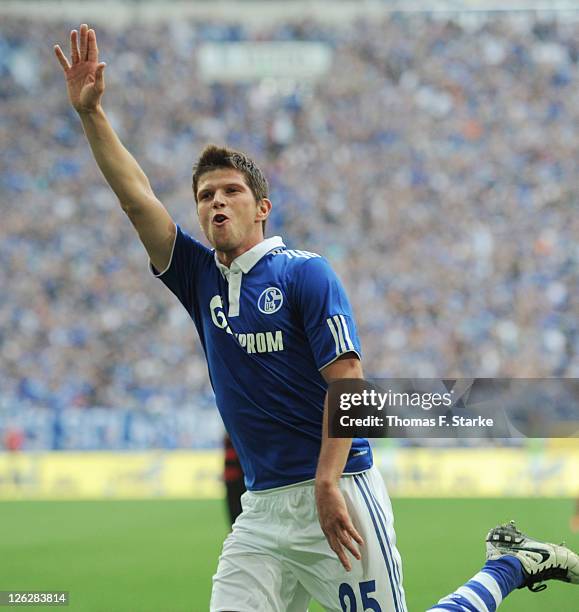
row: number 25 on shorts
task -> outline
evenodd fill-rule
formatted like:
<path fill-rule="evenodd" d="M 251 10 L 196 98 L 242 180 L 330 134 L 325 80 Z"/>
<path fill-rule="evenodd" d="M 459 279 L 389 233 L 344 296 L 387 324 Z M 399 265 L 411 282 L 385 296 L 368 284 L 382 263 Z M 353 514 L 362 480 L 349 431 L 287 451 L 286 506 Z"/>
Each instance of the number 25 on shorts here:
<path fill-rule="evenodd" d="M 362 610 L 365 612 L 370 610 L 374 612 L 383 612 L 377 600 L 369 595 L 376 591 L 375 580 L 358 583 L 361 597 Z M 347 583 L 342 583 L 339 588 L 339 599 L 341 606 L 343 612 L 358 612 L 358 606 L 356 596 L 352 587 Z"/>

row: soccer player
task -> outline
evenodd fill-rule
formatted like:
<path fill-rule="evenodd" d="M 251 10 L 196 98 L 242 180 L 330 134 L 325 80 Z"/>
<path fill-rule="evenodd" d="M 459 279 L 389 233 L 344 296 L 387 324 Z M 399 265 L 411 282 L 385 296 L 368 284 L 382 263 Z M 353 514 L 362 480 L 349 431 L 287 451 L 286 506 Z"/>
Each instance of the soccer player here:
<path fill-rule="evenodd" d="M 241 461 L 248 491 L 243 498 L 243 511 L 224 544 L 213 583 L 211 611 L 305 611 L 312 596 L 329 610 L 340 610 L 346 605 L 395 612 L 406 611 L 400 556 L 396 547 L 391 505 L 383 481 L 372 463 L 372 452 L 366 439 L 329 439 L 325 403 L 328 380 L 363 377 L 359 342 L 349 302 L 338 278 L 323 257 L 307 251 L 287 249 L 280 237 L 264 239 L 264 227 L 271 208 L 267 183 L 258 167 L 242 153 L 214 146 L 206 147 L 193 170 L 193 194 L 201 228 L 212 247 L 212 251 L 181 231 L 155 195 L 144 172 L 118 139 L 102 108 L 105 63 L 99 62 L 96 33 L 85 24 L 71 34 L 71 63 L 57 45 L 54 49 L 65 74 L 69 99 L 80 118 L 95 159 L 138 234 L 150 258 L 151 271 L 177 296 L 195 323 L 206 356 L 217 405 Z"/>
<path fill-rule="evenodd" d="M 544 582 L 554 579 L 579 585 L 579 556 L 563 545 L 557 545 L 536 540 L 524 534 L 516 528 L 514 521 L 510 523 L 496 527 L 489 532 L 486 538 L 486 555 L 487 561 L 480 572 L 451 594 L 443 598 L 429 612 L 494 612 L 506 597 L 516 589 L 528 588 L 535 593 L 546 589 Z"/>
<path fill-rule="evenodd" d="M 326 390 L 329 380 L 362 377 L 360 346 L 347 294 L 325 259 L 312 252 L 287 249 L 280 237 L 264 239 L 264 227 L 271 208 L 267 183 L 258 167 L 242 153 L 214 146 L 206 147 L 193 170 L 193 194 L 201 226 L 212 251 L 184 233 L 157 199 L 145 174 L 117 137 L 101 108 L 105 63 L 99 63 L 96 34 L 84 24 L 71 34 L 71 64 L 58 45 L 54 49 L 66 76 L 69 100 L 79 115 L 94 157 L 149 254 L 151 271 L 177 296 L 195 322 L 206 356 L 217 405 L 240 458 L 248 490 L 243 499 L 243 511 L 224 544 L 213 583 L 210 610 L 228 612 L 304 612 L 313 596 L 328 610 L 406 611 L 400 556 L 396 548 L 391 505 L 383 482 L 372 462 L 372 454 L 366 439 L 331 439 L 328 435 Z M 542 580 L 557 578 L 578 581 L 576 557 L 549 549 L 531 564 L 521 559 L 539 544 L 526 538 L 516 551 L 509 546 L 511 535 L 501 535 L 495 561 L 508 574 L 504 593 L 532 577 Z M 437 605 L 444 610 L 466 609 L 451 595 Z M 555 575 L 547 567 L 552 556 L 559 572 Z"/>
<path fill-rule="evenodd" d="M 231 527 L 242 511 L 241 501 L 241 497 L 246 490 L 243 471 L 238 456 L 228 435 L 224 436 L 224 482 L 226 489 L 226 503 Z"/>

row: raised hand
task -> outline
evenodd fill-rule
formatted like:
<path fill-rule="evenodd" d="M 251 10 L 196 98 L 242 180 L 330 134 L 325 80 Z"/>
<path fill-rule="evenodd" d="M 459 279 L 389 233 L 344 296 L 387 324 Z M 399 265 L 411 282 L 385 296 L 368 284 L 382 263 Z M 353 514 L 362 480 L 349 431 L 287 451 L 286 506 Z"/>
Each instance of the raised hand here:
<path fill-rule="evenodd" d="M 58 44 L 54 46 L 56 56 L 63 69 L 66 79 L 69 100 L 77 112 L 82 113 L 95 111 L 99 105 L 105 88 L 103 72 L 106 64 L 98 61 L 98 50 L 95 31 L 88 28 L 87 24 L 81 24 L 80 29 L 80 49 L 79 45 L 79 36 L 76 30 L 71 31 L 70 41 L 71 51 L 71 64 Z"/>

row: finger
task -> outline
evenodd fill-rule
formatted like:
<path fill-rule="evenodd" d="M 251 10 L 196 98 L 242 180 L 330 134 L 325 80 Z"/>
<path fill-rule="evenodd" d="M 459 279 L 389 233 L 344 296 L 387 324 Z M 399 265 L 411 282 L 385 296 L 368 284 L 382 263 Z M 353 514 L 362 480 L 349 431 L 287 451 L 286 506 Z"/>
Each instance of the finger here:
<path fill-rule="evenodd" d="M 80 54 L 78 46 L 78 34 L 76 30 L 72 30 L 70 36 L 71 58 L 73 66 L 74 65 L 80 62 Z"/>
<path fill-rule="evenodd" d="M 353 541 L 348 531 L 344 530 L 339 537 L 340 542 L 357 560 L 361 560 L 361 555 L 359 550 Z"/>
<path fill-rule="evenodd" d="M 348 572 L 351 571 L 351 565 L 347 555 L 344 549 L 338 540 L 336 538 L 331 545 L 331 547 L 337 555 L 340 561 L 343 566 Z"/>
<path fill-rule="evenodd" d="M 58 60 L 65 72 L 67 72 L 71 67 L 65 55 L 61 49 L 59 45 L 55 45 L 54 48 L 55 53 Z"/>
<path fill-rule="evenodd" d="M 88 33 L 88 28 L 87 24 L 82 24 L 80 28 L 80 61 L 87 61 Z"/>
<path fill-rule="evenodd" d="M 95 74 L 95 88 L 98 93 L 102 93 L 104 90 L 104 69 L 107 65 L 103 62 L 98 65 Z"/>
<path fill-rule="evenodd" d="M 345 529 L 351 538 L 358 543 L 358 544 L 363 545 L 364 543 L 363 539 L 351 522 L 345 526 Z"/>
<path fill-rule="evenodd" d="M 87 57 L 88 61 L 93 62 L 98 62 L 98 48 L 97 44 L 95 31 L 93 29 L 89 29 L 87 36 L 88 37 L 87 46 Z"/>

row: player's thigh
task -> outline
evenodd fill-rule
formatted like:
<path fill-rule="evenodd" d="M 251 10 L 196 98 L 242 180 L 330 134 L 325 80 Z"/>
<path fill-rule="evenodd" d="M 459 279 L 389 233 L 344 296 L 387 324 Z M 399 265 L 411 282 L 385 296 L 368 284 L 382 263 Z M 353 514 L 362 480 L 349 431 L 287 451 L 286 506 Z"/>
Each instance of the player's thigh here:
<path fill-rule="evenodd" d="M 373 467 L 367 472 L 344 479 L 342 489 L 352 518 L 365 543 L 362 552 L 362 578 L 347 582 L 349 587 L 341 587 L 341 601 L 348 597 L 356 597 L 360 610 L 373 609 L 372 599 L 382 603 L 381 610 L 406 611 L 405 596 L 403 586 L 402 563 L 396 544 L 392 506 L 382 478 L 377 468 Z M 349 609 L 342 604 L 343 609 Z"/>
<path fill-rule="evenodd" d="M 294 575 L 285 571 L 281 561 L 270 555 L 253 552 L 247 553 L 238 551 L 224 556 L 220 559 L 217 571 L 213 579 L 213 587 L 210 608 L 211 612 L 289 612 L 307 612 L 309 597 Z"/>
<path fill-rule="evenodd" d="M 311 525 L 310 530 L 319 529 L 321 539 L 316 546 L 308 546 L 310 554 L 301 561 L 299 555 L 293 556 L 300 582 L 328 610 L 339 612 L 356 610 L 361 611 L 402 612 L 406 611 L 402 580 L 401 559 L 396 547 L 391 506 L 382 480 L 377 470 L 373 469 L 365 474 L 342 478 L 341 486 L 352 521 L 366 543 L 361 549 L 362 561 L 352 560 L 352 572 L 346 572 L 325 540 L 319 526 Z"/>
<path fill-rule="evenodd" d="M 238 518 L 231 533 L 225 540 L 214 577 L 210 608 L 211 612 L 306 612 L 310 598 L 306 590 L 299 584 L 297 579 L 275 550 L 279 526 L 271 519 L 271 514 L 261 507 L 257 508 L 251 506 L 251 500 L 245 495 L 244 511 Z"/>
<path fill-rule="evenodd" d="M 347 573 L 328 546 L 328 554 L 322 557 L 318 557 L 314 562 L 311 558 L 296 571 L 300 582 L 313 598 L 320 602 L 327 612 L 337 612 L 371 611 L 378 612 L 401 612 L 405 610 L 398 594 L 393 590 L 384 567 L 384 560 L 375 558 L 372 550 L 362 552 L 362 562 L 352 559 L 352 571 Z"/>

